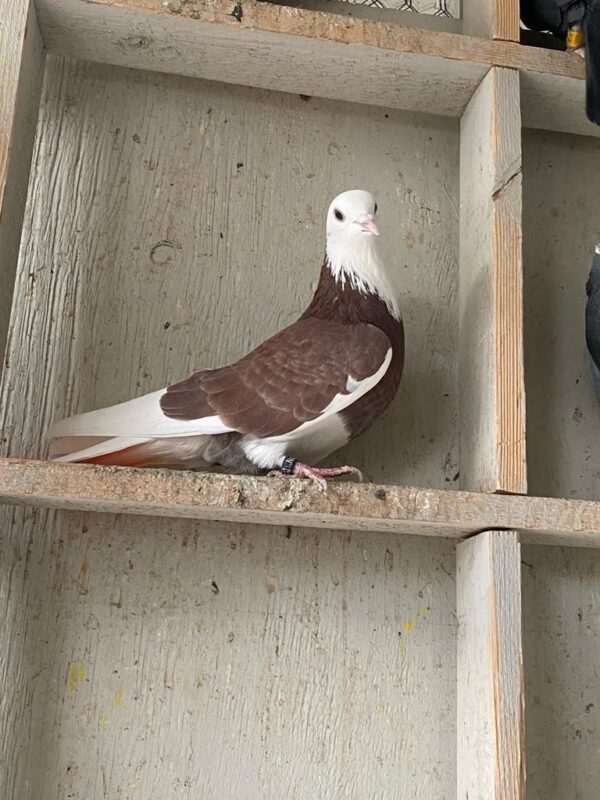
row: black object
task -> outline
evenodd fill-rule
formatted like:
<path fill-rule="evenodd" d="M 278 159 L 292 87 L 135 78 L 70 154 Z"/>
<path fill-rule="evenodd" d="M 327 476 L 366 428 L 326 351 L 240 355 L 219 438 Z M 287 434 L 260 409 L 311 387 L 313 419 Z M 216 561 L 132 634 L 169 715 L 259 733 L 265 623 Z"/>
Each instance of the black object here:
<path fill-rule="evenodd" d="M 600 0 L 588 0 L 583 29 L 586 53 L 586 112 L 589 120 L 600 125 Z"/>
<path fill-rule="evenodd" d="M 292 475 L 297 460 L 289 456 L 285 456 L 282 461 L 281 468 L 281 472 L 285 475 Z"/>
<path fill-rule="evenodd" d="M 533 31 L 548 32 L 565 42 L 569 32 L 580 28 L 583 34 L 583 44 L 585 48 L 586 59 L 586 114 L 591 122 L 600 124 L 600 0 L 520 0 L 520 13 L 523 24 Z"/>
<path fill-rule="evenodd" d="M 600 245 L 597 244 L 589 276 L 586 285 L 587 300 L 585 318 L 585 329 L 588 363 L 591 381 L 597 396 L 600 397 Z"/>

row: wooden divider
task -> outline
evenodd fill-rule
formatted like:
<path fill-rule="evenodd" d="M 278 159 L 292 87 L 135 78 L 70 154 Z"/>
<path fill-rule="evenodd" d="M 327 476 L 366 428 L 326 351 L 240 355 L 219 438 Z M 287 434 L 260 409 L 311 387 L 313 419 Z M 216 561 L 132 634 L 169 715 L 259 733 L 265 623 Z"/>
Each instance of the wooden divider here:
<path fill-rule="evenodd" d="M 521 166 L 521 122 L 519 98 L 519 73 L 513 70 L 494 68 L 488 73 L 469 103 L 461 120 L 460 181 L 460 314 L 459 318 L 460 338 L 459 371 L 460 397 L 460 445 L 461 487 L 472 491 L 523 493 L 527 491 L 526 475 L 521 226 L 522 211 Z"/>
<path fill-rule="evenodd" d="M 13 286 L 18 254 L 31 160 L 41 89 L 45 55 L 32 0 L 13 0 L 7 7 L 0 24 L 0 362 L 3 357 L 6 334 L 10 312 Z"/>
<path fill-rule="evenodd" d="M 525 750 L 523 664 L 521 633 L 521 566 L 519 536 L 514 532 L 485 532 L 457 545 L 457 613 L 459 625 L 457 647 L 457 800 L 525 800 Z"/>

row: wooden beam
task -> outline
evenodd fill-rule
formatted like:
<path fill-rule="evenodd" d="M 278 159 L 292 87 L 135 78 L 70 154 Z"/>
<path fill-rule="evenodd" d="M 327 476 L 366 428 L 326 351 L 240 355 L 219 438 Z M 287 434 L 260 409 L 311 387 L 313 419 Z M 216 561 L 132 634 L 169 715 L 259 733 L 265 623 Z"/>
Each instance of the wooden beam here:
<path fill-rule="evenodd" d="M 587 118 L 585 110 L 585 81 L 561 75 L 532 72 L 521 72 L 521 93 L 522 121 L 524 127 L 571 133 L 584 136 L 600 136 L 600 126 L 591 124 Z"/>
<path fill-rule="evenodd" d="M 457 800 L 525 800 L 525 749 L 523 663 L 521 621 L 521 573 L 520 546 L 516 532 L 484 532 L 457 546 L 457 606 L 458 626 L 457 651 Z"/>
<path fill-rule="evenodd" d="M 463 33 L 472 36 L 516 42 L 520 42 L 520 9 L 519 0 L 469 0 L 463 4 Z"/>
<path fill-rule="evenodd" d="M 460 117 L 482 78 L 493 65 L 514 68 L 524 73 L 549 77 L 533 85 L 527 99 L 527 125 L 540 128 L 547 124 L 549 102 L 554 102 L 551 118 L 560 120 L 561 130 L 585 129 L 587 135 L 600 135 L 600 128 L 584 120 L 585 67 L 580 58 L 570 53 L 523 46 L 516 42 L 496 41 L 301 8 L 291 8 L 257 0 L 243 0 L 241 15 L 232 16 L 232 0 L 36 0 L 43 37 L 50 52 L 87 60 L 296 93 L 369 104 Z M 564 90 L 556 94 L 554 78 L 561 78 Z"/>
<path fill-rule="evenodd" d="M 364 530 L 459 538 L 494 529 L 516 529 L 525 542 L 569 546 L 600 547 L 600 502 L 448 491 L 344 482 L 330 484 L 327 492 L 323 493 L 306 481 L 221 475 L 178 471 L 56 464 L 49 462 L 0 459 L 0 503 L 117 513 L 130 513 L 164 517 L 223 520 L 280 525 L 297 525 L 316 528 Z"/>
<path fill-rule="evenodd" d="M 3 357 L 12 298 L 13 287 L 21 235 L 21 227 L 23 218 L 42 82 L 45 56 L 32 2 L 28 0 L 0 0 L 0 364 Z"/>
<path fill-rule="evenodd" d="M 461 121 L 460 170 L 460 240 L 459 315 L 460 457 L 461 487 L 476 491 L 526 493 L 526 479 L 521 228 L 522 205 L 521 188 L 521 136 L 519 74 L 515 71 L 496 68 L 489 72 L 469 104 Z"/>

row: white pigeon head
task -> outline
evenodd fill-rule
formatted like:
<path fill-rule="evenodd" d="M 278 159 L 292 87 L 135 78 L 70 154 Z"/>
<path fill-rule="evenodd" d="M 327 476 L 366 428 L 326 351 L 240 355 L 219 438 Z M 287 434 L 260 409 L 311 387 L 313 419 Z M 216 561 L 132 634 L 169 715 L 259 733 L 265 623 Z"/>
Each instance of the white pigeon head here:
<path fill-rule="evenodd" d="M 371 293 L 380 297 L 387 305 L 394 317 L 400 318 L 396 295 L 386 275 L 383 264 L 378 254 L 376 242 L 380 232 L 376 221 L 377 205 L 372 195 L 365 190 L 350 190 L 338 195 L 332 202 L 328 210 L 326 228 L 327 237 L 326 248 L 326 258 L 327 264 L 335 279 L 343 286 L 347 284 L 364 294 Z"/>
<path fill-rule="evenodd" d="M 377 212 L 377 205 L 373 197 L 369 192 L 362 190 L 351 190 L 338 195 L 332 202 L 329 208 L 327 218 L 327 234 L 328 242 L 341 241 L 349 242 L 379 235 L 379 230 L 374 218 Z"/>

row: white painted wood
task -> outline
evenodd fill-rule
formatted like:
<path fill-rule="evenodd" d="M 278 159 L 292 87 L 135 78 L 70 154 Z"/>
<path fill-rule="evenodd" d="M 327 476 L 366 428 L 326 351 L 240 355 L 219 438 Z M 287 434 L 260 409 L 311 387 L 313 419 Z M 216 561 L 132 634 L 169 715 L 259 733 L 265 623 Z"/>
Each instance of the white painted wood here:
<path fill-rule="evenodd" d="M 597 186 L 600 179 L 600 143 L 595 139 L 529 131 L 524 134 L 524 232 L 528 442 L 530 491 L 535 494 L 600 499 L 600 453 L 595 443 L 600 421 L 598 402 L 590 385 L 585 358 L 584 316 L 586 299 L 585 286 L 595 245 L 600 239 L 600 221 L 597 214 Z"/>
<path fill-rule="evenodd" d="M 242 22 L 233 19 L 230 7 L 216 0 L 201 3 L 197 8 L 174 1 L 171 6 L 158 0 L 142 0 L 138 3 L 90 3 L 79 0 L 39 0 L 38 7 L 46 44 L 51 52 L 89 60 L 263 88 L 390 107 L 459 116 L 489 65 L 460 58 L 466 50 L 459 36 L 302 9 L 293 9 L 266 2 L 244 2 Z M 448 50 L 457 53 L 457 59 L 445 60 Z"/>
<path fill-rule="evenodd" d="M 526 725 L 527 733 L 528 797 L 561 800 L 566 797 L 595 800 L 600 795 L 600 777 L 597 766 L 598 746 L 600 731 L 600 683 L 599 678 L 600 650 L 600 554 L 575 549 L 567 551 L 528 546 L 522 548 L 524 619 L 523 623 L 525 678 L 527 702 Z"/>
<path fill-rule="evenodd" d="M 521 134 L 518 72 L 494 68 L 487 75 L 469 104 L 461 121 L 460 343 L 460 427 L 461 487 L 479 491 L 526 492 L 525 417 L 523 339 L 521 225 Z"/>
<path fill-rule="evenodd" d="M 521 577 L 520 546 L 516 532 L 488 532 L 479 534 L 457 546 L 457 607 L 458 627 L 457 650 L 457 799 L 462 800 L 525 800 L 525 752 L 523 666 L 521 631 Z"/>
<path fill-rule="evenodd" d="M 578 135 L 596 137 L 600 136 L 600 127 L 590 122 L 585 114 L 585 81 L 577 78 L 542 73 L 525 72 L 521 74 L 521 97 L 523 127 L 574 133 Z M 570 54 L 573 59 L 581 59 L 576 54 Z"/>
<path fill-rule="evenodd" d="M 25 203 L 44 64 L 44 53 L 33 4 L 26 0 L 0 0 L 0 373 L 4 353 Z"/>
<path fill-rule="evenodd" d="M 448 542 L 418 542 L 370 533 L 325 536 L 265 527 L 2 509 L 4 579 L 0 604 L 15 621 L 2 672 L 14 709 L 7 722 L 13 731 L 0 796 L 28 800 L 72 794 L 96 800 L 130 794 L 146 798 L 289 797 L 296 790 L 309 797 L 442 798 L 455 794 L 454 552 Z M 13 319 L 10 356 L 1 401 L 6 453 L 28 455 L 42 453 L 41 430 L 56 417 L 154 389 L 194 369 L 236 357 L 299 314 L 310 295 L 323 255 L 323 214 L 332 195 L 348 186 L 365 185 L 375 191 L 410 333 L 405 388 L 377 429 L 342 454 L 379 480 L 450 486 L 456 473 L 456 323 L 458 130 L 452 121 L 71 62 L 49 57 Z"/>
<path fill-rule="evenodd" d="M 283 7 L 274 3 L 245 1 L 241 22 L 231 16 L 231 8 L 219 0 L 163 2 L 159 0 L 93 0 L 37 0 L 44 40 L 52 52 L 84 59 L 177 74 L 371 104 L 460 116 L 481 79 L 492 66 L 518 69 L 524 77 L 524 113 L 525 125 L 586 132 L 596 136 L 596 128 L 585 121 L 582 102 L 585 71 L 582 59 L 567 53 L 524 46 L 512 41 L 495 41 L 362 18 L 362 11 L 350 17 L 318 11 L 320 0 L 315 0 L 311 9 Z M 467 14 L 475 7 L 470 1 Z"/>
<path fill-rule="evenodd" d="M 23 535 L 8 539 L 6 556 L 15 563 L 10 575 L 11 602 L 20 604 L 27 637 L 12 642 L 11 657 L 20 649 L 23 692 L 16 697 L 18 725 L 4 740 L 11 759 L 3 762 L 2 796 L 23 800 L 71 796 L 100 800 L 123 797 L 250 800 L 289 797 L 395 800 L 399 796 L 442 800 L 453 795 L 455 782 L 455 616 L 454 552 L 450 542 L 394 538 L 384 534 L 335 534 L 315 538 L 313 531 L 264 528 L 76 514 L 42 512 L 33 523 L 22 522 L 20 509 L 14 521 Z"/>

